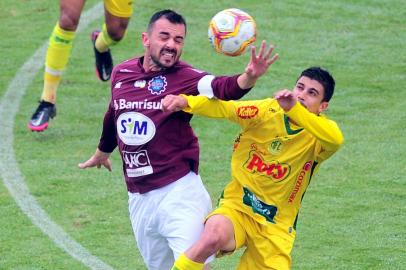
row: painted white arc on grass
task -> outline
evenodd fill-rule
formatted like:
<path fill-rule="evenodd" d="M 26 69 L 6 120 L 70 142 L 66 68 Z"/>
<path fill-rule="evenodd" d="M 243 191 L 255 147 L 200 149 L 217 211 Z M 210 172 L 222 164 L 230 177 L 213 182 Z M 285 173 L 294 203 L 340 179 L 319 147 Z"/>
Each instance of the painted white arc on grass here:
<path fill-rule="evenodd" d="M 55 244 L 71 256 L 91 269 L 105 269 L 112 270 L 112 268 L 97 257 L 93 255 L 82 246 L 70 237 L 60 226 L 53 222 L 49 216 L 41 207 L 35 199 L 30 193 L 16 161 L 13 147 L 13 129 L 15 117 L 20 105 L 20 102 L 28 86 L 32 81 L 34 77 L 43 66 L 42 65 L 48 42 L 47 42 L 37 50 L 31 58 L 27 60 L 21 68 L 17 72 L 15 76 L 9 85 L 3 97 L 0 101 L 0 118 L 2 121 L 0 131 L 0 174 L 7 189 L 23 212 L 30 218 L 32 222 L 54 241 Z M 81 21 L 77 33 L 86 27 L 93 21 L 104 14 L 103 7 L 103 3 L 100 3 L 83 13 Z"/>

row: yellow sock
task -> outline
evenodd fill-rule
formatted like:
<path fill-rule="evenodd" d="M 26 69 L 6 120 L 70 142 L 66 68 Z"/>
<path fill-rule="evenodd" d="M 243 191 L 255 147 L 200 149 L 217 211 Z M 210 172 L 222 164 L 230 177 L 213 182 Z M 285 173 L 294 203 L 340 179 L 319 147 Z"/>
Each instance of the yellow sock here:
<path fill-rule="evenodd" d="M 201 263 L 195 262 L 186 257 L 184 253 L 182 253 L 177 259 L 174 264 L 171 270 L 203 270 L 204 266 L 204 263 Z"/>
<path fill-rule="evenodd" d="M 56 91 L 58 87 L 61 80 L 61 76 L 55 76 L 45 71 L 44 76 L 44 82 L 43 91 L 41 96 L 41 100 L 42 100 L 53 103 L 54 105 L 56 102 Z"/>
<path fill-rule="evenodd" d="M 108 34 L 106 24 L 103 24 L 102 30 L 98 36 L 95 43 L 95 46 L 98 51 L 102 53 L 102 52 L 106 52 L 109 48 L 109 47 L 114 45 L 118 43 L 118 42 L 113 40 Z"/>
<path fill-rule="evenodd" d="M 60 80 L 62 72 L 66 66 L 70 56 L 72 47 L 72 43 L 75 36 L 75 31 L 67 31 L 60 28 L 59 23 L 57 23 L 53 30 L 49 40 L 49 44 L 46 55 L 44 79 L 44 86 L 42 94 L 42 99 L 49 102 L 55 103 L 56 97 L 56 91 L 59 85 Z"/>

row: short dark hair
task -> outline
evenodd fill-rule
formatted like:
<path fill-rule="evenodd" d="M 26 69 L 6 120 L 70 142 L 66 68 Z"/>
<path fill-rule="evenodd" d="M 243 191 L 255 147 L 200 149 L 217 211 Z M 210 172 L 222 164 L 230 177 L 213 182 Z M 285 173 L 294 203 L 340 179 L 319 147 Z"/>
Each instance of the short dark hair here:
<path fill-rule="evenodd" d="M 155 22 L 162 17 L 166 18 L 168 21 L 174 24 L 183 24 L 185 27 L 185 33 L 186 31 L 186 22 L 182 15 L 179 14 L 172 10 L 168 9 L 164 10 L 159 11 L 152 15 L 148 25 L 148 32 L 150 32 Z"/>
<path fill-rule="evenodd" d="M 334 91 L 335 85 L 335 81 L 331 74 L 326 70 L 321 68 L 322 67 L 311 67 L 301 72 L 299 78 L 303 76 L 310 78 L 310 79 L 318 81 L 324 88 L 324 96 L 322 101 L 324 101 L 328 102 L 332 98 Z"/>

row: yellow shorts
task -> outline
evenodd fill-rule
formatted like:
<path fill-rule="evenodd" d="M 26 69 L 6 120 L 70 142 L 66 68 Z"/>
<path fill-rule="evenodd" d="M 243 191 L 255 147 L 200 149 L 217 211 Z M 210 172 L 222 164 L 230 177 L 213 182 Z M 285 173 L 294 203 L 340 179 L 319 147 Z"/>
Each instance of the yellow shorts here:
<path fill-rule="evenodd" d="M 224 216 L 230 219 L 234 228 L 234 235 L 236 243 L 236 250 L 244 246 L 247 247 L 240 260 L 240 262 L 237 268 L 239 270 L 266 270 L 274 269 L 281 270 L 286 270 L 291 268 L 291 252 L 293 245 L 295 236 L 295 232 L 293 232 L 289 235 L 285 235 L 272 229 L 272 226 L 262 225 L 246 214 L 223 205 L 214 210 L 208 217 L 219 214 Z M 224 255 L 225 254 L 220 252 L 217 257 Z"/>
<path fill-rule="evenodd" d="M 129 18 L 132 15 L 133 11 L 132 5 L 134 1 L 135 0 L 104 0 L 104 5 L 106 10 L 113 15 L 119 17 Z"/>

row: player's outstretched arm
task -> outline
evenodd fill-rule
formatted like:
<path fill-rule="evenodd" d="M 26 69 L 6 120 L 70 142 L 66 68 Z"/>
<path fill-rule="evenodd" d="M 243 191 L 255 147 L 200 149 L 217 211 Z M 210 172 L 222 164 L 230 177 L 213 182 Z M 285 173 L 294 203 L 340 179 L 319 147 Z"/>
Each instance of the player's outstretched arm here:
<path fill-rule="evenodd" d="M 297 99 L 291 91 L 287 90 L 283 90 L 275 93 L 275 98 L 286 114 L 286 115 L 298 125 L 304 128 L 318 139 L 322 145 L 324 150 L 322 157 L 324 160 L 334 153 L 343 143 L 344 138 L 341 131 L 335 122 L 324 117 L 320 117 L 314 113 L 309 112 L 305 107 L 297 105 Z"/>
<path fill-rule="evenodd" d="M 265 74 L 269 68 L 279 57 L 278 53 L 273 55 L 272 54 L 274 48 L 272 44 L 270 45 L 268 50 L 266 50 L 266 42 L 264 39 L 261 43 L 260 50 L 257 56 L 256 51 L 256 47 L 254 46 L 251 47 L 251 57 L 249 62 L 245 69 L 245 72 L 238 77 L 237 82 L 241 89 L 247 89 L 252 88 L 255 84 L 258 78 Z"/>
<path fill-rule="evenodd" d="M 92 167 L 102 168 L 100 167 L 103 166 L 111 172 L 112 171 L 112 167 L 111 163 L 109 159 L 110 153 L 102 152 L 101 150 L 97 149 L 96 149 L 95 153 L 86 161 L 82 163 L 79 163 L 78 166 L 79 168 L 84 169 Z"/>

